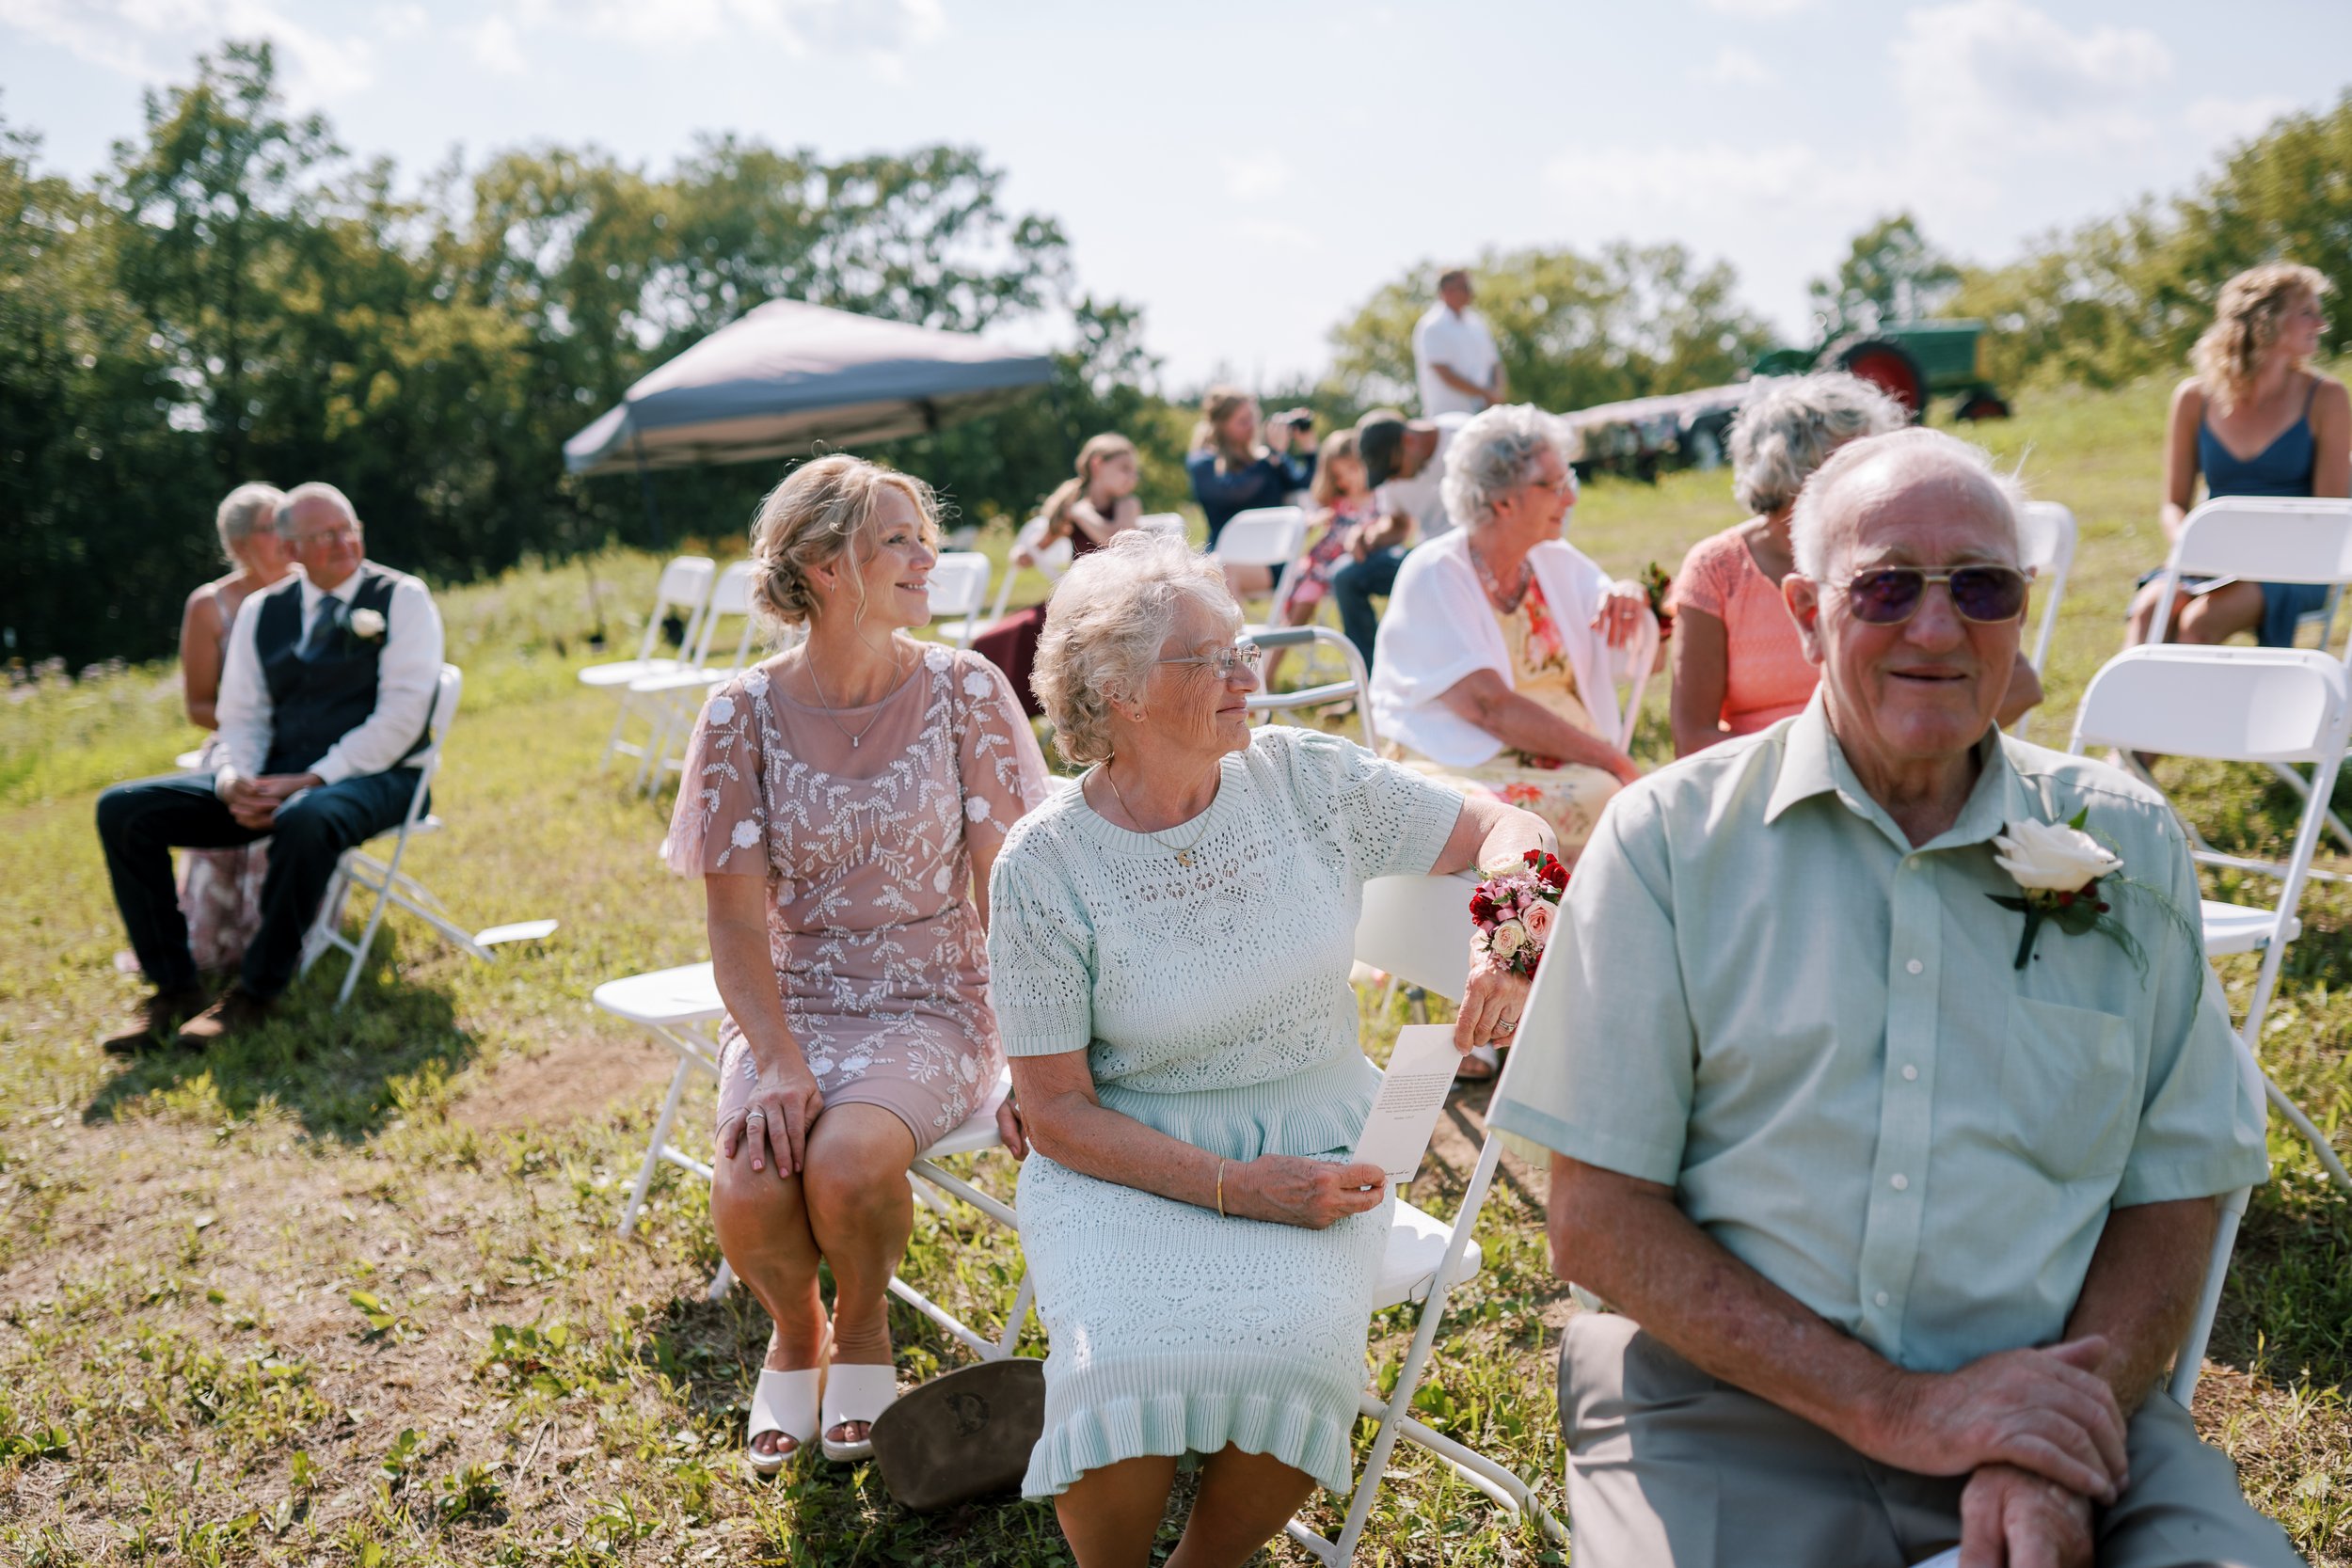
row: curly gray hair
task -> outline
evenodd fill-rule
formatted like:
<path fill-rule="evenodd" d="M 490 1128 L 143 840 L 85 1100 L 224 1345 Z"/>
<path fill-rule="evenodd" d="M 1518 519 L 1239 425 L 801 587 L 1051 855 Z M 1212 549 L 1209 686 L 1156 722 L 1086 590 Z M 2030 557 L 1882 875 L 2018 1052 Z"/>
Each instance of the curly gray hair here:
<path fill-rule="evenodd" d="M 1902 405 L 1877 386 L 1843 371 L 1769 380 L 1740 409 L 1731 429 L 1729 444 L 1735 499 L 1752 513 L 1764 515 L 1792 504 L 1808 477 L 1844 442 L 1904 428 L 1910 420 Z"/>
<path fill-rule="evenodd" d="M 2022 486 L 2012 476 L 1998 472 L 1985 449 L 1941 431 L 1918 426 L 1858 438 L 1836 449 L 1798 493 L 1790 521 L 1790 541 L 1796 573 L 1816 582 L 1826 582 L 1833 564 L 1832 537 L 1839 523 L 1838 492 L 1863 468 L 1883 459 L 1899 466 L 1906 475 L 1942 469 L 1980 489 L 2008 523 L 2012 565 L 2020 555 L 2019 509 L 2025 498 Z"/>
<path fill-rule="evenodd" d="M 1447 515 L 1457 528 L 1475 529 L 1491 521 L 1495 502 L 1536 477 L 1540 455 L 1547 449 L 1557 452 L 1565 468 L 1572 454 L 1558 419 L 1532 404 L 1494 405 L 1474 416 L 1458 430 L 1447 451 L 1440 493 Z M 1572 470 L 1569 493 L 1574 496 Z"/>
<path fill-rule="evenodd" d="M 1112 755 L 1111 704 L 1114 697 L 1131 697 L 1142 689 L 1186 598 L 1200 603 L 1238 632 L 1243 619 L 1217 563 L 1176 537 L 1140 530 L 1122 532 L 1104 547 L 1080 558 L 1062 578 L 1050 597 L 1046 623 L 1035 657 L 1030 685 L 1054 730 L 1057 749 L 1075 767 L 1104 761 Z"/>
<path fill-rule="evenodd" d="M 277 531 L 276 514 L 286 499 L 277 486 L 262 482 L 250 482 L 237 486 L 218 504 L 215 516 L 216 531 L 225 555 L 233 562 L 238 560 L 238 547 L 258 530 Z"/>

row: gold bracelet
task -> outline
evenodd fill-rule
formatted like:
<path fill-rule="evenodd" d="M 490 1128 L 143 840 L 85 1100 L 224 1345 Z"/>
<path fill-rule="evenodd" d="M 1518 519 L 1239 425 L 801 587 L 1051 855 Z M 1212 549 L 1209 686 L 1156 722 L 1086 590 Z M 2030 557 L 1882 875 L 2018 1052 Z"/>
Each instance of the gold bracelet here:
<path fill-rule="evenodd" d="M 1221 1218 L 1227 1217 L 1223 1196 L 1223 1180 L 1227 1160 L 1220 1159 L 1217 1171 L 1216 1188 L 1216 1196 L 1217 1211 Z"/>

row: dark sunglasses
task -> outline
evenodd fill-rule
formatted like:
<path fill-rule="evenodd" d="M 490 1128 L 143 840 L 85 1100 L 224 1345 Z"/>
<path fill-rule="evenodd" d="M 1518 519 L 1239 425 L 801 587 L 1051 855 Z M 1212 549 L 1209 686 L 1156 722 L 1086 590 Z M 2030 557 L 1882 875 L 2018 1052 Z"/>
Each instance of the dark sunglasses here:
<path fill-rule="evenodd" d="M 1915 613 L 1931 583 L 1946 584 L 1955 610 L 1964 620 L 1979 623 L 1999 623 L 2019 619 L 2026 607 L 2029 578 L 2023 571 L 2002 565 L 1968 565 L 1940 570 L 1907 567 L 1883 567 L 1857 574 L 1841 589 L 1856 620 L 1872 625 L 1894 625 L 1905 622 Z"/>

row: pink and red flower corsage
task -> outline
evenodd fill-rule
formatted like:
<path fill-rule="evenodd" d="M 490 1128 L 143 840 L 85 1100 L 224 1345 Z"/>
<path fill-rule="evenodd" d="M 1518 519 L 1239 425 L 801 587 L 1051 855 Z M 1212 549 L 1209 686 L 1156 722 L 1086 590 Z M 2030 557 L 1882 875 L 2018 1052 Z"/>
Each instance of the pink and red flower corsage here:
<path fill-rule="evenodd" d="M 1492 877 L 1481 882 L 1470 899 L 1470 911 L 1477 932 L 1476 944 L 1511 973 L 1532 976 L 1547 942 L 1570 877 L 1567 866 L 1555 856 L 1541 850 L 1528 850 L 1524 857 L 1526 870 Z"/>

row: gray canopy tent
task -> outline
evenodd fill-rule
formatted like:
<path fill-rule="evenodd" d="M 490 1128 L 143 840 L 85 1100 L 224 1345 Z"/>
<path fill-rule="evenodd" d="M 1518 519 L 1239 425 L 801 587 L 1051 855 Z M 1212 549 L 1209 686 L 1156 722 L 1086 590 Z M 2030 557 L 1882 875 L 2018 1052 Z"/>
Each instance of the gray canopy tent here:
<path fill-rule="evenodd" d="M 927 432 L 1004 406 L 1052 380 L 1051 357 L 993 345 L 973 336 L 869 318 L 794 300 L 765 303 L 639 380 L 615 406 L 564 443 L 567 470 L 583 475 L 732 463 L 808 451 L 818 442 L 848 446 Z"/>

